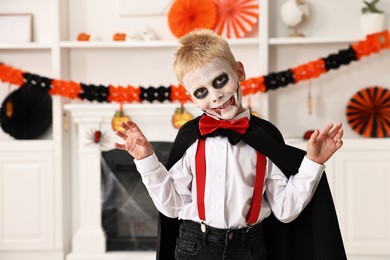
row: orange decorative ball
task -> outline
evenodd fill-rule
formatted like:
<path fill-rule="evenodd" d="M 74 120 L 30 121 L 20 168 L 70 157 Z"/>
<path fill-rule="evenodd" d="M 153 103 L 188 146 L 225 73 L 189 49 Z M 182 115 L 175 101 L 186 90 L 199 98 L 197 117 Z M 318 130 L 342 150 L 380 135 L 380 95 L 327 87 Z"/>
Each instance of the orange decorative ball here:
<path fill-rule="evenodd" d="M 172 117 L 172 123 L 175 128 L 178 129 L 183 125 L 190 120 L 194 119 L 193 118 L 192 114 L 185 110 L 183 106 L 180 107 L 176 109 L 174 114 Z"/>
<path fill-rule="evenodd" d="M 124 132 L 125 130 L 121 125 L 122 122 L 126 122 L 126 121 L 130 120 L 130 117 L 126 116 L 123 112 L 124 111 L 116 111 L 116 112 L 112 120 L 112 127 L 114 131 L 117 131 Z"/>

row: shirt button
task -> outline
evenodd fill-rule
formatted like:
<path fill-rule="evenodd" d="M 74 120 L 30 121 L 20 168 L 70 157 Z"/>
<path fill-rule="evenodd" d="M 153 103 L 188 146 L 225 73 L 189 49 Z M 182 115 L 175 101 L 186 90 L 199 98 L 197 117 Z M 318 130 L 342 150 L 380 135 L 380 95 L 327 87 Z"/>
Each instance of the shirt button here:
<path fill-rule="evenodd" d="M 233 233 L 229 233 L 228 238 L 231 240 L 233 238 L 234 234 Z"/>

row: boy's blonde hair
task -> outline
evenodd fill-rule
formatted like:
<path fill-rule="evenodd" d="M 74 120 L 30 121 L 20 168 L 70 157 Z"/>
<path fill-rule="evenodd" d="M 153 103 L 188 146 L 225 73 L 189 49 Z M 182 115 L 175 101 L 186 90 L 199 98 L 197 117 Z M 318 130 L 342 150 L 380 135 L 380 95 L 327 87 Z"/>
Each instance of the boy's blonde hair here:
<path fill-rule="evenodd" d="M 234 70 L 236 69 L 236 61 L 226 40 L 221 37 L 209 29 L 197 29 L 184 36 L 179 40 L 180 45 L 175 54 L 176 56 L 173 66 L 180 84 L 183 84 L 183 78 L 184 74 L 192 70 L 196 69 L 205 64 L 208 63 L 217 58 L 227 60 Z"/>

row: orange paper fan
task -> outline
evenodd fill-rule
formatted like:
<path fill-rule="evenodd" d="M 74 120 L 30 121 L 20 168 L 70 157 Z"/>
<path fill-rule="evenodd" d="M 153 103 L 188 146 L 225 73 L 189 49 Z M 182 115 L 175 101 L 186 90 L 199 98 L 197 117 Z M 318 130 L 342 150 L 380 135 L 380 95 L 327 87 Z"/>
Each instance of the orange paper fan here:
<path fill-rule="evenodd" d="M 257 0 L 213 0 L 217 7 L 217 20 L 216 25 L 214 29 L 219 35 L 229 38 L 240 38 L 245 36 L 252 30 L 253 26 L 257 23 L 258 19 L 258 10 L 259 8 Z"/>
<path fill-rule="evenodd" d="M 346 109 L 347 120 L 352 129 L 357 133 L 365 137 L 390 137 L 390 91 L 382 87 L 374 87 L 369 87 L 358 92 L 351 98 Z"/>
<path fill-rule="evenodd" d="M 168 14 L 168 23 L 171 31 L 175 36 L 179 38 L 185 35 L 191 31 L 197 28 L 202 28 L 211 29 L 215 26 L 217 12 L 216 7 L 212 0 L 199 0 L 195 1 L 191 0 L 176 0 L 171 7 Z"/>

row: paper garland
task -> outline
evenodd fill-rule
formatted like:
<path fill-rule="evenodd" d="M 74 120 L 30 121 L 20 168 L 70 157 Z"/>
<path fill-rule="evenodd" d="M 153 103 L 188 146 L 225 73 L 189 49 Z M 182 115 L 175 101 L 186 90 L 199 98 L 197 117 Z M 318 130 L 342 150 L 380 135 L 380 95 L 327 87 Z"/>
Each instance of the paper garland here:
<path fill-rule="evenodd" d="M 162 102 L 179 102 L 183 104 L 191 101 L 187 95 L 183 86 L 179 85 L 160 86 L 156 87 L 152 86 L 146 87 L 141 86 L 137 87 L 129 84 L 128 86 L 115 86 L 111 84 L 109 86 L 79 83 L 72 81 L 65 81 L 57 79 L 52 79 L 16 69 L 10 66 L 4 64 L 0 64 L 0 81 L 20 86 L 27 82 L 32 86 L 46 91 L 51 95 L 58 95 L 66 98 L 102 102 L 133 103 L 135 102 L 140 103 L 144 101 L 153 102 L 157 101 Z M 302 81 L 316 78 L 332 70 L 338 69 L 340 66 L 349 64 L 353 61 L 357 61 L 363 58 L 390 48 L 390 32 L 387 30 L 382 32 L 370 35 L 363 40 L 349 46 L 349 48 L 341 50 L 336 53 L 283 71 L 270 73 L 268 75 L 251 78 L 245 81 L 240 83 L 244 96 L 277 89 L 298 83 Z"/>

